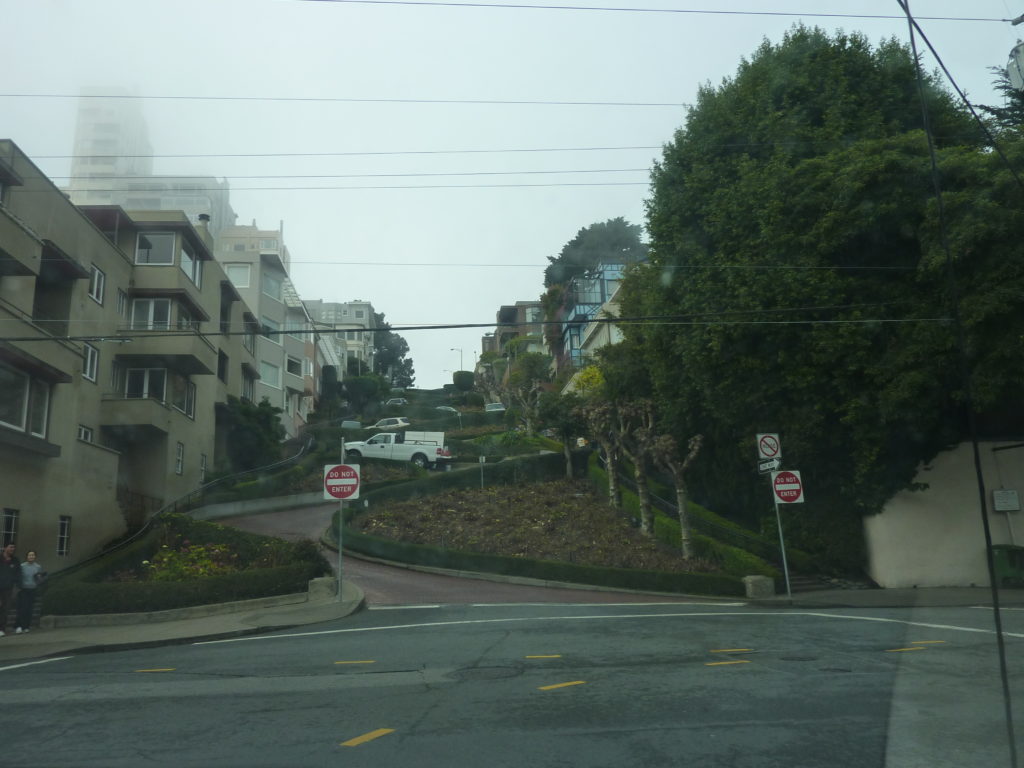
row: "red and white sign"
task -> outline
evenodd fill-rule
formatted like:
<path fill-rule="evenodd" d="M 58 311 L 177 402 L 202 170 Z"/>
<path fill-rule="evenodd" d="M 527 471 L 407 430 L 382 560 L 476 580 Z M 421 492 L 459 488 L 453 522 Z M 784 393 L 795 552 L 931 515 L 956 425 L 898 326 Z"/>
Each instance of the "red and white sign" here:
<path fill-rule="evenodd" d="M 767 460 L 777 458 L 781 459 L 781 444 L 778 433 L 764 433 L 756 435 L 758 455 L 759 459 Z"/>
<path fill-rule="evenodd" d="M 800 503 L 804 502 L 801 477 L 799 471 L 780 471 L 772 473 L 772 488 L 778 503 Z"/>
<path fill-rule="evenodd" d="M 324 465 L 324 492 L 323 496 L 324 500 L 335 499 L 343 500 L 359 498 L 360 474 L 358 465 L 346 465 Z"/>

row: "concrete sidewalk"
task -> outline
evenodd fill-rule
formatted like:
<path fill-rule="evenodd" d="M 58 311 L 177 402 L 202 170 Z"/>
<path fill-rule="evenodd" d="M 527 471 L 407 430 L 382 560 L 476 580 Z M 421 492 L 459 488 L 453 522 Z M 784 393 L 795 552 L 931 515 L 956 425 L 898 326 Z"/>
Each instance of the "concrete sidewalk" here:
<path fill-rule="evenodd" d="M 105 617 L 96 616 L 97 623 L 92 625 L 33 629 L 27 634 L 14 634 L 12 627 L 5 637 L 0 638 L 0 667 L 46 657 L 128 649 L 214 639 L 267 632 L 336 620 L 354 613 L 365 604 L 363 591 L 347 580 L 343 585 L 341 602 L 333 595 L 294 603 L 272 606 L 255 606 L 250 610 L 241 610 L 167 621 L 152 621 L 124 625 L 101 624 Z"/>
<path fill-rule="evenodd" d="M 887 608 L 924 608 L 992 606 L 992 596 L 989 587 L 931 587 L 925 588 L 890 589 L 846 589 L 820 590 L 794 593 L 791 602 L 784 593 L 770 598 L 749 601 L 751 605 L 791 608 L 853 608 L 864 609 Z M 1000 607 L 1024 607 L 1024 589 L 1004 589 L 999 590 Z"/>

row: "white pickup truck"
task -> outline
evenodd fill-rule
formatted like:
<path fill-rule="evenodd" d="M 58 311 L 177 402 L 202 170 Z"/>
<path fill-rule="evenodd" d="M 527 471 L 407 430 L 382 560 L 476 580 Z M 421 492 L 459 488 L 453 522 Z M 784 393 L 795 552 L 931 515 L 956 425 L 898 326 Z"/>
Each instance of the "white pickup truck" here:
<path fill-rule="evenodd" d="M 419 467 L 434 466 L 451 460 L 451 453 L 444 444 L 444 432 L 430 432 L 407 431 L 391 433 L 379 433 L 364 441 L 346 443 L 346 457 L 350 460 L 356 460 L 362 457 L 377 458 L 399 461 L 410 461 Z"/>

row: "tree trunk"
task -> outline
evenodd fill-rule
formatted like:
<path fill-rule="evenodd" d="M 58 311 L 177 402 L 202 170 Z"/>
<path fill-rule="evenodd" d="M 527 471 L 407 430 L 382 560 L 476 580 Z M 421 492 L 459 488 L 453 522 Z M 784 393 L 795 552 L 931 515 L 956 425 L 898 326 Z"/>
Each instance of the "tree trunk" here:
<path fill-rule="evenodd" d="M 634 459 L 634 473 L 640 510 L 641 533 L 648 536 L 654 536 L 654 516 L 652 511 L 650 495 L 646 473 L 643 468 L 642 462 Z"/>
<path fill-rule="evenodd" d="M 573 471 L 572 456 L 569 438 L 562 440 L 564 458 L 566 463 L 566 479 L 571 480 L 573 479 Z"/>
<path fill-rule="evenodd" d="M 618 464 L 616 454 L 607 446 L 605 446 L 606 458 L 606 465 L 605 467 L 608 479 L 609 505 L 612 509 L 618 510 L 621 509 L 621 496 L 619 488 L 618 475 Z"/>
<path fill-rule="evenodd" d="M 684 479 L 681 472 L 675 473 L 674 480 L 676 491 L 676 501 L 680 526 L 681 548 L 683 558 L 692 559 L 694 555 L 691 530 L 687 508 L 687 494 Z"/>

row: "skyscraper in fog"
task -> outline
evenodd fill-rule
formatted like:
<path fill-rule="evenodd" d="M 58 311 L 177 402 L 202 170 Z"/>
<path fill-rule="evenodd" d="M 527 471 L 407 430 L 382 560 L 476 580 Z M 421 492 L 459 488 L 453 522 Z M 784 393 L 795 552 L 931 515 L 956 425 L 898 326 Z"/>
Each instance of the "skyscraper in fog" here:
<path fill-rule="evenodd" d="M 127 210 L 182 210 L 195 225 L 201 213 L 210 216 L 209 230 L 215 238 L 222 228 L 234 225 L 236 217 L 229 200 L 229 183 L 212 177 L 153 175 L 153 151 L 140 99 L 126 93 L 114 93 L 112 89 L 84 91 L 79 102 L 71 168 L 71 178 L 67 190 L 73 203 L 81 205 L 118 205 Z"/>

